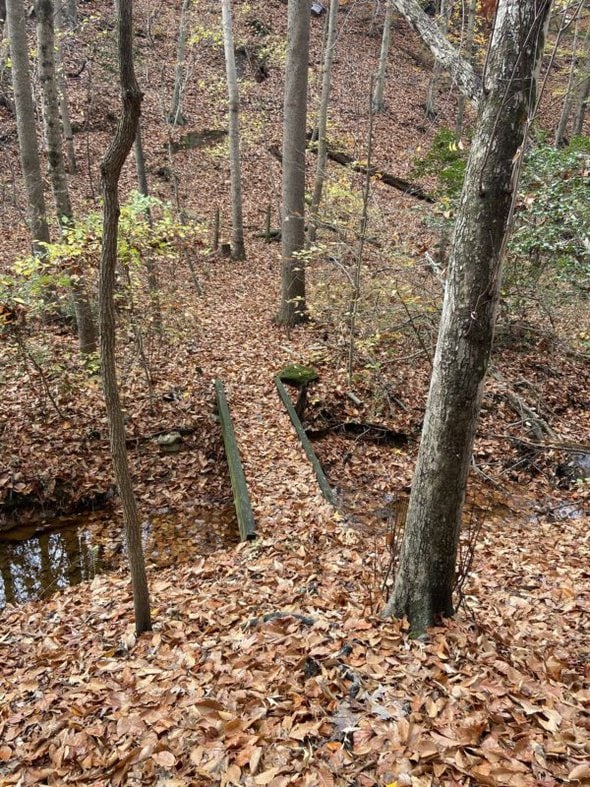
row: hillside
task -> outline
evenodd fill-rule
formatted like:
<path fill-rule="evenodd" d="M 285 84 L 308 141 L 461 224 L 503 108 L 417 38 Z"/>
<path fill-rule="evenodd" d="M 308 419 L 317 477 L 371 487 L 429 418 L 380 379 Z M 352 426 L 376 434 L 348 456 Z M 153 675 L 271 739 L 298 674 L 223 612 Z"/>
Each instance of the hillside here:
<path fill-rule="evenodd" d="M 54 527 L 56 516 L 103 505 L 103 517 L 89 516 L 90 539 L 111 570 L 73 587 L 1 610 L 0 780 L 1 784 L 176 785 L 553 785 L 590 780 L 590 689 L 588 484 L 572 480 L 570 444 L 587 445 L 590 423 L 587 302 L 553 303 L 550 321 L 528 302 L 520 313 L 506 297 L 476 445 L 465 518 L 460 609 L 455 617 L 419 640 L 409 638 L 406 622 L 379 618 L 391 579 L 391 547 L 403 521 L 424 411 L 442 292 L 441 273 L 427 262 L 434 257 L 444 267 L 434 207 L 373 179 L 354 372 L 348 379 L 348 278 L 358 246 L 358 216 L 363 175 L 330 162 L 325 228 L 307 265 L 311 323 L 289 331 L 274 324 L 279 301 L 280 247 L 263 239 L 267 205 L 277 228 L 282 165 L 269 149 L 280 143 L 286 6 L 255 1 L 235 6 L 236 44 L 265 57 L 268 76 L 258 83 L 246 57 L 241 87 L 247 262 L 236 263 L 210 250 L 215 208 L 221 208 L 221 240 L 228 240 L 229 209 L 224 64 L 217 8 L 207 3 L 194 6 L 183 127 L 163 123 L 174 77 L 178 9 L 141 0 L 135 5 L 137 72 L 143 91 L 142 129 L 151 194 L 175 206 L 194 231 L 168 255 L 157 258 L 163 331 L 156 331 L 141 267 L 132 290 L 122 288 L 119 317 L 119 366 L 134 481 L 142 512 L 155 631 L 135 639 L 128 576 L 121 550 L 119 507 L 113 491 L 105 413 L 97 371 L 81 366 L 71 323 L 46 323 L 28 306 L 19 342 L 2 341 L 2 526 Z M 66 47 L 68 79 L 79 170 L 70 185 L 78 217 L 98 208 L 99 164 L 119 114 L 110 5 L 81 3 L 79 31 Z M 415 182 L 414 159 L 427 153 L 440 127 L 453 127 L 457 97 L 444 82 L 436 122 L 427 121 L 422 110 L 433 60 L 414 33 L 397 17 L 393 29 L 386 111 L 375 118 L 372 155 L 378 169 Z M 359 161 L 366 160 L 369 78 L 377 66 L 382 21 L 370 4 L 346 4 L 341 12 L 329 133 L 334 145 Z M 326 503 L 274 388 L 274 374 L 293 362 L 314 366 L 320 377 L 310 390 L 305 425 L 322 434 L 313 444 L 339 499 L 336 509 Z M 3 190 L 0 265 L 7 276 L 15 259 L 29 252 L 14 119 L 3 107 L 0 123 Z M 256 541 L 238 545 L 212 383 L 218 377 L 225 383 L 258 529 Z M 567 67 L 566 55 L 555 63 L 540 120 L 551 129 Z M 323 19 L 312 20 L 310 107 L 318 105 Z M 164 453 L 155 437 L 183 429 L 179 453 Z M 136 187 L 132 156 L 121 181 L 124 196 Z M 86 275 L 94 282 L 96 259 L 89 255 Z M 418 185 L 432 193 L 436 180 L 425 176 Z M 382 437 L 393 432 L 405 435 L 403 445 Z M 169 144 L 194 144 L 169 155 Z M 136 351 L 139 324 L 144 358 Z M 315 156 L 308 153 L 310 184 Z M 550 428 L 539 441 L 539 422 Z"/>

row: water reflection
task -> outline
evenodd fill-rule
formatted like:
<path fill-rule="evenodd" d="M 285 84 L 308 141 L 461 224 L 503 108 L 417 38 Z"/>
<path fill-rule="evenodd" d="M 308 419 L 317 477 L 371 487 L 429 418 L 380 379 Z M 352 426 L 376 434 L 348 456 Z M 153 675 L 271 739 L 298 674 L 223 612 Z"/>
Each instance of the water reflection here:
<path fill-rule="evenodd" d="M 63 587 L 92 579 L 100 571 L 99 549 L 92 541 L 92 535 L 87 529 L 70 526 L 66 528 L 38 534 L 29 534 L 25 531 L 15 530 L 2 534 L 0 542 L 0 608 L 9 603 L 14 604 L 48 595 Z"/>
<path fill-rule="evenodd" d="M 41 525 L 45 529 L 39 533 L 39 524 L 16 528 L 0 533 L 0 609 L 8 603 L 15 604 L 47 597 L 59 589 L 93 579 L 101 571 L 114 570 L 124 561 L 125 553 L 123 527 L 117 517 L 97 513 L 71 517 L 63 517 Z M 163 568 L 188 562 L 197 557 L 237 543 L 238 530 L 233 505 L 224 503 L 201 508 L 195 508 L 183 514 L 169 512 L 155 515 L 142 524 L 142 541 L 148 568 L 155 567 Z"/>

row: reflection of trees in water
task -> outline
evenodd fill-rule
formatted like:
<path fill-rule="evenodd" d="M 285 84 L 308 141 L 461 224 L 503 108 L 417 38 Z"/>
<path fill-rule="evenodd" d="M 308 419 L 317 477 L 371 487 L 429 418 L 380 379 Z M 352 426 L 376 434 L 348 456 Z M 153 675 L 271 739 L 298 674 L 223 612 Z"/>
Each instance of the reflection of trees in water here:
<path fill-rule="evenodd" d="M 7 603 L 13 604 L 48 595 L 63 587 L 92 579 L 97 572 L 97 563 L 90 533 L 85 530 L 71 527 L 63 530 L 46 533 L 18 542 L 5 542 L 0 545 L 0 608 Z"/>

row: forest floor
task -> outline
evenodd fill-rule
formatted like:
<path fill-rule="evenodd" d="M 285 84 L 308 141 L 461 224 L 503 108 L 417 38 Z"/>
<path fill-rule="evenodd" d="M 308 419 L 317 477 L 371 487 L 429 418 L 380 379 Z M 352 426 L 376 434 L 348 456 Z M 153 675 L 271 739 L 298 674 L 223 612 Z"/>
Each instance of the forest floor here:
<path fill-rule="evenodd" d="M 177 785 L 530 785 L 582 784 L 590 780 L 590 545 L 587 486 L 568 479 L 571 455 L 556 443 L 588 443 L 590 370 L 587 357 L 569 341 L 587 318 L 583 311 L 560 315 L 562 335 L 515 320 L 499 338 L 484 402 L 468 496 L 461 561 L 465 574 L 458 614 L 420 640 L 409 638 L 406 622 L 379 617 L 390 585 L 391 541 L 403 519 L 424 409 L 441 287 L 420 256 L 434 241 L 414 200 L 375 182 L 371 207 L 376 244 L 368 244 L 353 376 L 348 371 L 346 251 L 355 245 L 355 228 L 343 230 L 337 247 L 308 265 L 311 323 L 289 332 L 273 323 L 279 297 L 278 246 L 259 239 L 267 203 L 277 205 L 281 166 L 260 147 L 280 140 L 280 78 L 246 90 L 244 173 L 249 260 L 239 264 L 196 249 L 160 264 L 165 334 L 157 337 L 145 319 L 146 349 L 153 388 L 149 391 L 124 314 L 120 331 L 120 367 L 136 491 L 144 519 L 158 535 L 157 549 L 147 553 L 154 631 L 135 638 L 129 580 L 124 565 L 40 601 L 7 605 L 0 613 L 0 784 Z M 80 367 L 70 326 L 42 327 L 32 316 L 23 330 L 27 346 L 45 378 L 14 343 L 2 343 L 3 497 L 39 501 L 45 516 L 109 495 L 112 483 L 99 378 Z M 383 168 L 405 178 L 411 167 L 421 95 L 425 94 L 429 60 L 400 24 L 394 36 L 397 99 L 392 109 L 377 121 L 375 155 Z M 339 499 L 336 508 L 326 504 L 274 387 L 275 373 L 292 362 L 313 365 L 320 377 L 311 389 L 306 421 L 314 429 L 349 421 L 366 425 L 353 436 L 334 431 L 313 443 Z M 349 87 L 375 68 L 379 38 L 366 39 L 367 19 L 345 10 L 342 45 L 359 56 L 337 62 L 334 128 L 360 158 L 366 134 L 365 96 Z M 206 512 L 223 511 L 231 499 L 212 387 L 215 378 L 224 380 L 253 505 L 258 538 L 236 546 L 225 516 L 208 526 Z M 227 170 L 220 160 L 190 150 L 176 156 L 186 210 L 205 219 L 227 191 Z M 191 127 L 200 130 L 224 123 L 218 94 L 221 54 L 209 45 L 206 62 L 194 62 L 210 90 L 187 95 Z M 158 120 L 158 92 L 150 81 L 145 100 L 146 147 L 157 194 L 168 197 L 169 182 L 155 180 L 168 132 Z M 354 210 L 362 178 L 332 166 L 333 211 Z M 4 264 L 27 247 L 27 237 L 6 208 Z M 185 432 L 179 453 L 163 454 L 153 436 L 180 428 Z M 117 500 L 109 500 L 111 524 L 102 546 L 120 554 Z M 252 4 L 279 39 L 284 31 L 284 11 Z M 374 441 L 368 423 L 405 433 L 406 445 Z M 81 207 L 88 199 L 93 163 L 90 157 L 75 194 Z M 185 255 L 190 253 L 203 292 L 195 294 Z M 98 157 L 110 133 L 109 128 L 91 136 Z M 19 523 L 40 514 L 29 504 L 16 512 Z M 552 429 L 538 449 L 537 417 Z M 169 35 L 158 56 L 167 63 L 174 51 Z M 452 124 L 453 102 L 446 100 L 440 118 Z M 312 50 L 319 59 L 321 31 L 316 24 Z M 435 129 L 419 132 L 426 147 Z M 259 130 L 259 104 L 267 124 Z"/>

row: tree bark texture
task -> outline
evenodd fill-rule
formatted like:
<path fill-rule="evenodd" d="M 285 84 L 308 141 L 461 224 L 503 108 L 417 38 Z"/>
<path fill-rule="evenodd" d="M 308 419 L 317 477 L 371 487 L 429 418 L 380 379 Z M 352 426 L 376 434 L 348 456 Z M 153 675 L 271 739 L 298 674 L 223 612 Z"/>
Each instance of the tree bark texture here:
<path fill-rule="evenodd" d="M 103 206 L 103 241 L 100 268 L 99 296 L 100 300 L 101 356 L 102 375 L 109 426 L 112 459 L 123 510 L 128 556 L 131 572 L 136 628 L 137 634 L 151 629 L 150 601 L 142 546 L 139 514 L 129 469 L 125 437 L 125 429 L 116 373 L 115 348 L 116 325 L 113 292 L 114 294 L 119 212 L 118 184 L 122 168 L 134 142 L 140 115 L 142 97 L 134 72 L 132 48 L 132 0 L 118 0 L 118 48 L 123 110 L 115 135 L 106 152 L 101 164 Z"/>
<path fill-rule="evenodd" d="M 73 224 L 73 215 L 63 157 L 62 147 L 63 143 L 55 65 L 55 55 L 54 12 L 52 0 L 37 0 L 35 7 L 37 23 L 37 37 L 39 72 L 43 101 L 43 115 L 46 151 L 50 179 L 60 228 Z M 85 355 L 97 351 L 97 339 L 95 323 L 90 302 L 86 291 L 82 270 L 70 272 L 70 287 L 76 319 L 80 352 Z"/>
<path fill-rule="evenodd" d="M 22 171 L 27 195 L 27 211 L 29 227 L 32 237 L 33 253 L 41 257 L 44 252 L 43 243 L 49 243 L 50 238 L 46 215 L 46 209 L 36 132 L 35 113 L 32 95 L 28 54 L 28 47 L 23 0 L 7 0 L 7 23 L 11 54 L 14 97 L 17 119 L 17 127 Z"/>
<path fill-rule="evenodd" d="M 444 69 L 450 71 L 460 92 L 477 105 L 480 98 L 481 88 L 481 81 L 468 61 L 458 53 L 442 32 L 437 22 L 429 17 L 422 9 L 417 0 L 390 0 L 421 37 L 436 59 Z"/>
<path fill-rule="evenodd" d="M 385 106 L 384 99 L 384 92 L 391 35 L 391 29 L 393 14 L 393 4 L 390 0 L 386 0 L 386 7 L 379 62 L 378 68 L 375 80 L 375 88 L 372 102 L 373 112 L 382 112 Z"/>
<path fill-rule="evenodd" d="M 222 0 L 222 16 L 227 85 L 228 91 L 230 167 L 231 195 L 232 225 L 231 251 L 233 259 L 239 260 L 245 259 L 241 182 L 240 152 L 240 137 L 239 114 L 240 103 L 233 38 L 231 0 Z"/>
<path fill-rule="evenodd" d="M 552 0 L 501 0 L 490 47 L 486 79 L 455 227 L 441 322 L 420 447 L 395 585 L 385 613 L 408 617 L 413 632 L 422 632 L 441 616 L 454 614 L 452 595 L 463 502 L 485 375 L 491 351 L 501 276 L 502 255 L 519 171 L 518 162 L 526 124 L 535 105 L 536 81 L 543 51 L 545 26 Z"/>
<path fill-rule="evenodd" d="M 310 212 L 310 219 L 308 233 L 308 238 L 311 243 L 315 242 L 317 216 L 322 195 L 327 157 L 327 124 L 333 60 L 336 42 L 337 18 L 339 7 L 339 0 L 331 0 L 328 21 L 322 79 L 322 85 L 318 123 L 318 143 L 316 172 Z"/>
<path fill-rule="evenodd" d="M 291 326 L 305 321 L 307 317 L 305 294 L 305 261 L 297 255 L 303 250 L 305 241 L 305 164 L 310 15 L 310 5 L 308 0 L 288 0 L 287 50 L 284 104 L 283 138 L 282 223 L 282 274 L 281 303 L 278 318 L 279 323 Z"/>

